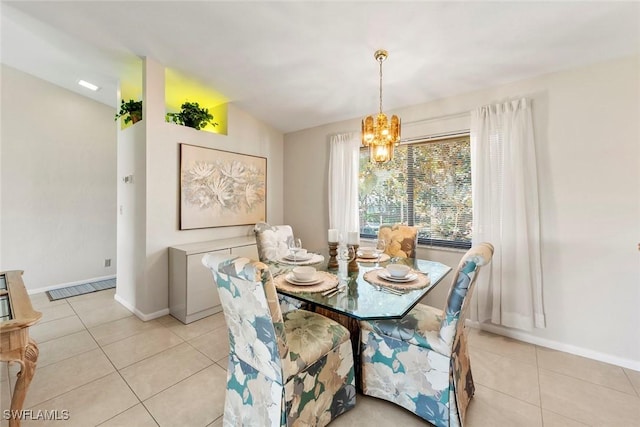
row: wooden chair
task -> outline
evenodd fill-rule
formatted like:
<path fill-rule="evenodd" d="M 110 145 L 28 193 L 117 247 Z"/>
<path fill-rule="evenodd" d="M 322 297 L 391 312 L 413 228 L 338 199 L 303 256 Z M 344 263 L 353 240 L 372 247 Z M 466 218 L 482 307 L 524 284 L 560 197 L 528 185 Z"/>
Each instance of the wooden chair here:
<path fill-rule="evenodd" d="M 355 385 L 353 355 L 349 332 L 343 326 L 321 315 L 303 310 L 296 310 L 282 314 L 270 272 L 267 266 L 263 263 L 221 254 L 208 254 L 203 257 L 203 264 L 211 270 L 218 289 L 229 333 L 230 352 L 227 370 L 227 385 L 224 414 L 224 424 L 238 426 L 324 426 L 336 417 L 355 406 Z"/>
<path fill-rule="evenodd" d="M 488 243 L 482 243 L 471 248 L 463 257 L 455 273 L 444 310 L 419 304 L 400 320 L 361 321 L 361 364 L 364 394 L 391 401 L 411 411 L 436 426 L 460 426 L 464 420 L 467 406 L 475 390 L 470 368 L 465 325 L 464 321 L 475 283 L 480 267 L 489 263 L 493 254 L 493 246 Z"/>
<path fill-rule="evenodd" d="M 409 258 L 416 258 L 417 234 L 420 228 L 416 227 L 399 224 L 384 224 L 379 227 L 378 236 L 379 239 L 385 239 L 386 245 L 385 253 L 392 257 Z"/>

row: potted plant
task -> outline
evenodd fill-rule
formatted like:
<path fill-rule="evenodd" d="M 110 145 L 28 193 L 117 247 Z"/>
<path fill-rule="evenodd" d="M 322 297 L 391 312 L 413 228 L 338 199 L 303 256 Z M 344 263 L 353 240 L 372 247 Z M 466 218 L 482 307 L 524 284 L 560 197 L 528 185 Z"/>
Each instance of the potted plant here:
<path fill-rule="evenodd" d="M 135 123 L 142 119 L 142 101 L 135 101 L 132 99 L 126 102 L 122 98 L 119 112 L 115 116 L 116 122 L 120 117 L 124 117 L 124 123 L 127 124 L 131 122 Z"/>
<path fill-rule="evenodd" d="M 181 125 L 191 127 L 197 130 L 204 128 L 208 123 L 215 127 L 219 124 L 212 121 L 213 117 L 206 108 L 201 108 L 197 102 L 184 102 L 181 107 L 181 111 L 177 113 L 167 113 L 166 117 L 166 121 L 175 123 Z"/>

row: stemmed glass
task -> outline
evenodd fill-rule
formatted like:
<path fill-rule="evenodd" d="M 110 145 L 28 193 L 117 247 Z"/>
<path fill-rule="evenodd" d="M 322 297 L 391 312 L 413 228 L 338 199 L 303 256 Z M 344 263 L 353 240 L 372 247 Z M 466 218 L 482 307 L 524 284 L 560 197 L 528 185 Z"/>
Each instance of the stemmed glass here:
<path fill-rule="evenodd" d="M 339 271 L 338 275 L 341 282 L 348 278 L 348 264 L 356 258 L 356 252 L 352 246 L 341 244 L 338 248 L 337 259 L 339 263 Z"/>
<path fill-rule="evenodd" d="M 386 247 L 386 243 L 385 239 L 380 238 L 375 241 L 375 246 L 374 253 L 376 254 L 378 267 L 380 262 L 381 256 L 385 251 Z"/>
<path fill-rule="evenodd" d="M 289 249 L 291 253 L 292 253 L 294 258 L 294 262 L 297 262 L 297 255 L 298 253 L 302 248 L 301 238 L 290 237 L 288 241 Z"/>

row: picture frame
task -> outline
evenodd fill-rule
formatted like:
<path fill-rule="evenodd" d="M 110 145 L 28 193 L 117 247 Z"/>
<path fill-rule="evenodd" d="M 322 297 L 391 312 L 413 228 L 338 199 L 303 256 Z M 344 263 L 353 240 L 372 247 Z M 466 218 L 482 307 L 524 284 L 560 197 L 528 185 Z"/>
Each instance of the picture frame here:
<path fill-rule="evenodd" d="M 254 224 L 265 220 L 266 216 L 267 181 L 267 158 L 182 143 L 180 143 L 180 189 L 179 230 L 185 230 Z"/>

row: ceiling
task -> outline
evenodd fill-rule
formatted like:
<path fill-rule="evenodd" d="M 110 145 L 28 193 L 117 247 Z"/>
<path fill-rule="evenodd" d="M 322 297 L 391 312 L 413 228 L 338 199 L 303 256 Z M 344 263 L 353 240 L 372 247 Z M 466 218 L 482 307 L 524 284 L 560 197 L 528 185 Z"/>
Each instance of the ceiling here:
<path fill-rule="evenodd" d="M 218 92 L 245 111 L 286 133 L 340 120 L 352 119 L 378 111 L 378 65 L 372 54 L 380 47 L 389 50 L 389 58 L 384 62 L 383 105 L 385 111 L 604 60 L 640 53 L 640 2 L 387 2 L 367 1 L 347 2 L 143 1 L 1 1 L 1 59 L 3 63 L 115 107 L 118 82 L 144 56 L 190 76 Z M 95 95 L 77 85 L 78 79 L 85 79 L 103 87 Z"/>

